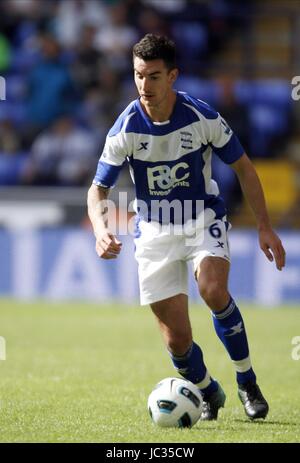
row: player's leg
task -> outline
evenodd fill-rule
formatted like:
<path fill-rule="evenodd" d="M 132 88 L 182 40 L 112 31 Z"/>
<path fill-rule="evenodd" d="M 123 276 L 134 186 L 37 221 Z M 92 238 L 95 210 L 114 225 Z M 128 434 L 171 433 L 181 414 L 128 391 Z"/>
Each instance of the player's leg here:
<path fill-rule="evenodd" d="M 164 342 L 169 352 L 175 356 L 183 356 L 188 350 L 190 348 L 193 341 L 192 334 L 192 329 L 188 312 L 188 296 L 185 294 L 179 294 L 172 297 L 150 304 L 152 310 L 158 323 Z"/>
<path fill-rule="evenodd" d="M 220 404 L 216 411 L 215 420 L 217 417 L 218 408 L 224 405 L 225 400 L 225 396 L 222 390 L 216 381 L 212 379 L 205 365 L 201 348 L 193 341 L 192 330 L 188 312 L 188 297 L 184 294 L 179 294 L 172 297 L 150 304 L 152 310 L 157 320 L 163 339 L 175 368 L 183 377 L 197 385 L 201 391 L 205 401 L 213 394 L 218 397 Z"/>
<path fill-rule="evenodd" d="M 228 278 L 230 266 L 229 262 L 223 258 L 215 257 L 206 257 L 201 261 L 197 277 L 199 290 L 200 294 L 212 312 L 213 320 L 215 329 L 218 336 L 224 345 L 236 369 L 238 383 L 245 383 L 249 381 L 255 381 L 256 377 L 251 366 L 248 343 L 244 323 L 240 311 L 231 297 L 228 291 Z"/>
<path fill-rule="evenodd" d="M 202 297 L 211 310 L 215 329 L 218 336 L 224 345 L 236 369 L 236 377 L 238 384 L 240 398 L 244 404 L 247 415 L 251 418 L 264 418 L 268 412 L 268 406 L 261 393 L 256 383 L 256 376 L 252 368 L 246 331 L 242 316 L 235 302 L 228 291 L 228 278 L 230 266 L 229 262 L 223 258 L 210 256 L 212 257 L 205 257 L 200 263 L 196 273 L 200 293 Z"/>
<path fill-rule="evenodd" d="M 224 405 L 225 395 L 217 382 L 212 379 L 204 363 L 201 349 L 193 340 L 191 326 L 188 314 L 188 276 L 187 263 L 182 260 L 186 248 L 181 236 L 173 236 L 163 231 L 155 230 L 151 224 L 141 222 L 140 227 L 141 234 L 135 240 L 136 249 L 135 256 L 138 262 L 140 297 L 141 305 L 150 305 L 156 317 L 166 345 L 174 366 L 181 375 L 195 384 L 199 387 L 205 399 L 213 395 L 217 397 L 219 405 L 213 418 L 217 419 L 218 408 Z"/>

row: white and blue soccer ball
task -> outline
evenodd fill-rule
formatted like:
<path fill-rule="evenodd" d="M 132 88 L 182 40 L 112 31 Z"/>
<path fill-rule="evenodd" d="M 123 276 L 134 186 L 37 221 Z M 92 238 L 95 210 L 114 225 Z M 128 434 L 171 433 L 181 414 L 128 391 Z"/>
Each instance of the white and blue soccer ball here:
<path fill-rule="evenodd" d="M 201 393 L 197 386 L 187 380 L 171 377 L 161 380 L 154 388 L 148 398 L 148 411 L 154 423 L 159 426 L 164 427 L 192 427 L 199 419 L 201 415 L 203 407 L 203 401 Z"/>

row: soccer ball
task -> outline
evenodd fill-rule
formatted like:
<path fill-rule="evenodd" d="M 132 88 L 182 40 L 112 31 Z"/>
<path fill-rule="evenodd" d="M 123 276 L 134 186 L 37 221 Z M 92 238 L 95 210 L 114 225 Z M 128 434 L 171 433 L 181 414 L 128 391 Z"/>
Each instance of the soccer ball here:
<path fill-rule="evenodd" d="M 203 401 L 201 393 L 197 386 L 189 381 L 182 379 L 170 377 L 162 380 L 155 386 L 148 399 L 148 409 L 153 422 L 159 426 L 164 427 L 192 427 L 199 419 L 201 415 L 203 406 Z"/>

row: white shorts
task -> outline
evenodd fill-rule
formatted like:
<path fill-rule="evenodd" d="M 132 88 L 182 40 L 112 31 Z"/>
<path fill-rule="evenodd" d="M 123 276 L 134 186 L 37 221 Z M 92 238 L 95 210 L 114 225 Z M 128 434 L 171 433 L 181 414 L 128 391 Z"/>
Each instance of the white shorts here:
<path fill-rule="evenodd" d="M 143 221 L 139 222 L 140 237 L 134 239 L 135 245 L 135 257 L 138 263 L 138 268 L 140 292 L 140 299 L 141 305 L 147 305 L 181 293 L 188 294 L 188 261 L 192 261 L 194 273 L 196 272 L 201 262 L 205 257 L 210 256 L 220 257 L 225 259 L 230 262 L 230 255 L 227 235 L 227 231 L 230 226 L 225 217 L 215 220 L 211 217 L 197 233 L 195 238 L 192 238 L 188 235 L 181 233 L 179 234 L 175 232 L 173 227 L 170 234 L 170 226 L 162 226 L 155 222 L 148 223 Z"/>

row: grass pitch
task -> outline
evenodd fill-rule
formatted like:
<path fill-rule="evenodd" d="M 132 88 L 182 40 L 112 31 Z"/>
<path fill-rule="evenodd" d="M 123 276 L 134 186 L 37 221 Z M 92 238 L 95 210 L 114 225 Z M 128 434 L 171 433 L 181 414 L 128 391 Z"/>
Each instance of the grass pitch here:
<path fill-rule="evenodd" d="M 204 306 L 192 307 L 190 311 L 195 339 L 202 347 L 209 370 L 221 383 L 227 395 L 226 407 L 222 409 L 217 422 L 198 423 L 191 429 L 162 429 L 153 425 L 147 411 L 147 398 L 154 385 L 162 378 L 176 375 L 164 347 L 153 316 L 147 308 L 116 305 L 60 304 L 39 303 L 27 304 L 1 300 L 0 305 L 0 335 L 6 339 L 7 359 L 0 362 L 0 442 L 102 442 L 121 443 L 125 442 L 180 443 L 211 442 L 300 442 L 300 398 L 299 394 L 300 362 L 292 359 L 292 338 L 300 335 L 300 310 L 286 307 L 273 310 L 259 310 L 253 307 L 245 307 L 243 314 L 247 328 L 252 360 L 262 390 L 270 404 L 270 413 L 265 421 L 249 422 L 238 399 L 233 367 L 214 331 L 209 312 Z"/>

